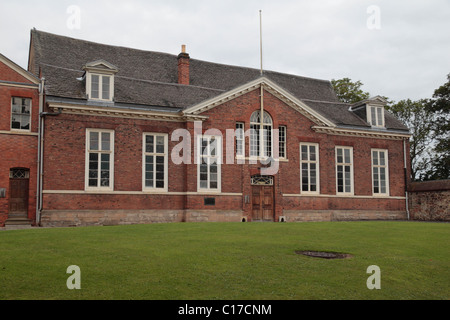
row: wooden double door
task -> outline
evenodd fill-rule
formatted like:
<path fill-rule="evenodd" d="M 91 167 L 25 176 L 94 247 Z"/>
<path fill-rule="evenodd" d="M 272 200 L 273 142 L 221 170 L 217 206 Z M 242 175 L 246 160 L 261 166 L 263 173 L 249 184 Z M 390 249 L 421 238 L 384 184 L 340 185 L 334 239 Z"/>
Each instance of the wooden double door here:
<path fill-rule="evenodd" d="M 252 221 L 274 221 L 274 187 L 271 185 L 252 185 Z"/>

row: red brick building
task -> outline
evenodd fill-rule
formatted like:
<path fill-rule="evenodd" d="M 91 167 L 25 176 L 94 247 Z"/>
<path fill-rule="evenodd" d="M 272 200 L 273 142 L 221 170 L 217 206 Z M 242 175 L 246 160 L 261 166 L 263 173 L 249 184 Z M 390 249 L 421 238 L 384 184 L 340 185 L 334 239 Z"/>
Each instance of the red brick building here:
<path fill-rule="evenodd" d="M 39 104 L 39 79 L 4 56 L 0 54 L 0 178 L 0 226 L 7 224 L 36 224 L 36 206 L 38 138 Z"/>
<path fill-rule="evenodd" d="M 43 137 L 43 185 L 37 192 L 43 201 L 37 213 L 40 224 L 53 226 L 195 221 L 289 221 L 383 219 L 403 219 L 407 217 L 406 185 L 409 175 L 409 130 L 382 107 L 387 103 L 380 96 L 352 105 L 339 102 L 329 81 L 320 80 L 275 72 L 220 64 L 192 59 L 184 50 L 179 56 L 88 42 L 33 30 L 31 34 L 29 71 L 45 77 L 45 110 Z"/>

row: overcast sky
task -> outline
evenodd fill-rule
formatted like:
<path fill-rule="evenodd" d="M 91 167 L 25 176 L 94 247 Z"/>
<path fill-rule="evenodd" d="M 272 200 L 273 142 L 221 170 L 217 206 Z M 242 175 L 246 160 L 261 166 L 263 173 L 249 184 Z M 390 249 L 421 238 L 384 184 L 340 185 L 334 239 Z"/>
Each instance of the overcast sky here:
<path fill-rule="evenodd" d="M 364 83 L 363 89 L 374 95 L 384 95 L 392 100 L 430 98 L 435 90 L 447 81 L 446 77 L 450 72 L 450 0 L 286 0 L 137 0 L 129 1 L 85 0 L 56 1 L 42 0 L 26 0 L 22 1 L 0 0 L 0 52 L 23 67 L 27 67 L 30 31 L 34 27 L 39 30 L 91 41 L 140 49 L 178 54 L 184 43 L 191 58 L 220 63 L 259 68 L 260 64 L 259 37 L 259 9 L 263 16 L 263 63 L 265 69 L 326 80 L 347 78 Z"/>

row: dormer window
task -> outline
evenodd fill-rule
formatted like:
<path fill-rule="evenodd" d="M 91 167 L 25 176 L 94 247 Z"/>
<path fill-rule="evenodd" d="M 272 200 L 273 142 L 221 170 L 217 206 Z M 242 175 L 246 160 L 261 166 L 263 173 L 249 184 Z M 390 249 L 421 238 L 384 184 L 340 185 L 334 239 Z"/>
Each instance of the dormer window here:
<path fill-rule="evenodd" d="M 367 105 L 367 113 L 368 121 L 371 125 L 373 127 L 385 127 L 384 118 L 384 107 L 380 106 L 377 106 Z"/>
<path fill-rule="evenodd" d="M 376 128 L 385 128 L 385 111 L 384 107 L 389 102 L 384 98 L 380 96 L 377 96 L 372 98 L 358 102 L 352 105 L 349 110 L 353 112 L 356 115 L 365 120 L 371 127 Z"/>
<path fill-rule="evenodd" d="M 90 99 L 101 100 L 112 101 L 111 82 L 111 78 L 113 77 L 108 75 L 94 74 L 89 74 L 90 78 L 91 88 L 89 96 Z"/>
<path fill-rule="evenodd" d="M 118 71 L 117 67 L 103 60 L 96 61 L 87 64 L 82 68 L 86 72 L 85 76 L 86 80 L 86 95 L 89 100 L 96 100 L 101 101 L 112 102 L 114 98 L 114 76 Z"/>

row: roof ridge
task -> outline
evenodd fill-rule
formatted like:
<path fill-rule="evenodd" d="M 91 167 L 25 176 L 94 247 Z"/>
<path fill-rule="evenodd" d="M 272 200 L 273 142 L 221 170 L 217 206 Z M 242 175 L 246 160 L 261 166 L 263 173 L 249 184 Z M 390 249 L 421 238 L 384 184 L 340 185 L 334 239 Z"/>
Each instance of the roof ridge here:
<path fill-rule="evenodd" d="M 121 45 L 113 45 L 95 41 L 76 38 L 69 36 L 61 35 L 44 31 L 35 29 L 31 31 L 38 34 L 45 34 L 60 38 L 64 38 L 76 41 L 88 43 L 98 45 L 109 47 L 123 48 L 124 49 L 139 51 L 141 52 L 154 53 L 172 56 L 177 58 L 177 56 L 178 55 L 165 52 L 140 49 L 132 47 L 129 47 Z"/>
<path fill-rule="evenodd" d="M 124 46 L 122 45 L 113 45 L 94 41 L 75 38 L 69 36 L 61 35 L 35 29 L 33 29 L 32 32 L 51 35 L 51 36 L 68 39 L 75 41 L 87 43 L 109 47 L 119 48 L 141 52 L 146 53 L 152 53 L 164 55 L 169 56 L 176 58 L 178 57 L 178 55 L 160 51 L 147 50 Z M 253 71 L 260 72 L 260 69 L 238 65 L 215 62 L 205 60 L 190 58 L 190 61 L 196 63 L 194 62 L 213 64 L 218 66 L 231 67 L 243 70 L 249 70 Z M 263 70 L 263 75 L 270 73 L 279 75 L 290 76 L 299 79 L 304 79 L 317 81 L 326 83 L 330 83 L 332 81 L 328 80 L 315 78 L 298 75 L 292 73 L 288 73 L 270 70 Z"/>

